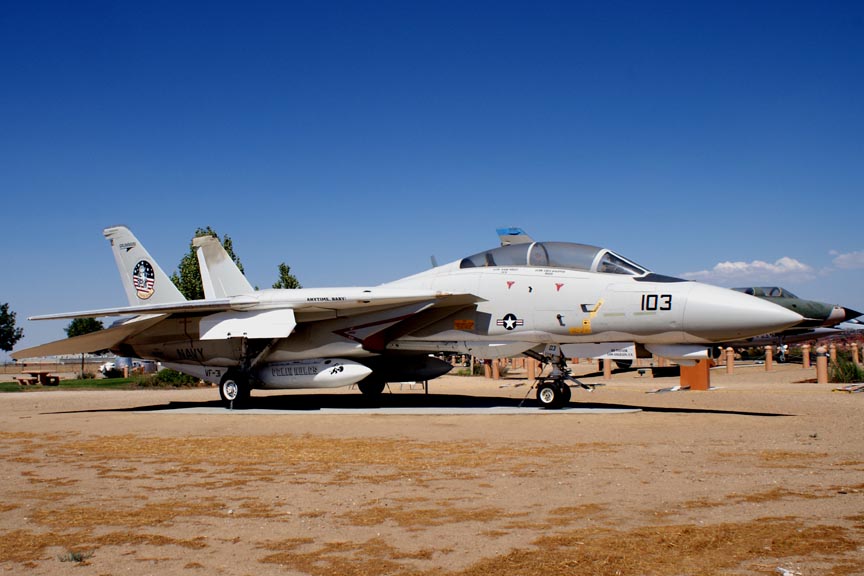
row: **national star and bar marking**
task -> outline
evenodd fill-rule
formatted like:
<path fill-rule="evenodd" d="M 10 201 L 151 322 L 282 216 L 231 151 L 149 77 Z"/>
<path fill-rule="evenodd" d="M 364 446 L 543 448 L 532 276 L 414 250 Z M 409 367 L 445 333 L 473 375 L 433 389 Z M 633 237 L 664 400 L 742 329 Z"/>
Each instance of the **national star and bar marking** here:
<path fill-rule="evenodd" d="M 516 327 L 524 325 L 524 320 L 517 318 L 515 314 L 511 313 L 507 313 L 503 318 L 496 320 L 496 325 L 504 327 L 507 331 L 514 330 Z"/>

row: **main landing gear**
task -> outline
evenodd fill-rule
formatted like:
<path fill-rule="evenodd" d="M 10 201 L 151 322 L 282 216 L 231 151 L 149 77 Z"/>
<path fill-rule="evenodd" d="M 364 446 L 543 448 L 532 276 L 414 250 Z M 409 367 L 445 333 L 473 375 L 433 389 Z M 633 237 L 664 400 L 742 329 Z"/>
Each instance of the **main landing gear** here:
<path fill-rule="evenodd" d="M 379 378 L 373 376 L 369 376 L 357 384 L 358 388 L 364 396 L 371 400 L 376 400 L 380 398 L 386 385 L 385 381 Z"/>
<path fill-rule="evenodd" d="M 541 407 L 545 409 L 557 409 L 569 404 L 571 397 L 570 382 L 589 391 L 593 391 L 594 386 L 580 381 L 573 376 L 563 357 L 559 354 L 553 356 L 537 353 L 529 350 L 525 354 L 538 360 L 543 364 L 552 364 L 552 371 L 549 376 L 541 376 L 536 379 L 537 399 Z"/>
<path fill-rule="evenodd" d="M 244 408 L 249 405 L 254 381 L 254 368 L 260 364 L 280 339 L 271 339 L 270 341 L 250 340 L 244 337 L 240 342 L 241 361 L 238 366 L 229 370 L 222 376 L 219 386 L 220 396 L 225 406 L 229 409 Z"/>
<path fill-rule="evenodd" d="M 220 396 L 223 402 L 229 409 L 242 408 L 248 403 L 251 395 L 251 387 L 248 377 L 240 371 L 230 370 L 222 377 L 219 387 Z"/>

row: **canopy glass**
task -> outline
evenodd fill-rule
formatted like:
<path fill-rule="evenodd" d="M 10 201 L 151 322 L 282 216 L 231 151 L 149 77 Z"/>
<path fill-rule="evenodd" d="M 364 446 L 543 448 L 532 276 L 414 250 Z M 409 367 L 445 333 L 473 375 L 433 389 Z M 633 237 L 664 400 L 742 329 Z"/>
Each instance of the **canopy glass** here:
<path fill-rule="evenodd" d="M 460 268 L 486 267 L 545 267 L 571 269 L 583 271 L 640 276 L 649 273 L 647 269 L 607 249 L 589 245 L 563 242 L 536 242 L 509 245 L 482 252 L 463 259 L 460 264 Z"/>

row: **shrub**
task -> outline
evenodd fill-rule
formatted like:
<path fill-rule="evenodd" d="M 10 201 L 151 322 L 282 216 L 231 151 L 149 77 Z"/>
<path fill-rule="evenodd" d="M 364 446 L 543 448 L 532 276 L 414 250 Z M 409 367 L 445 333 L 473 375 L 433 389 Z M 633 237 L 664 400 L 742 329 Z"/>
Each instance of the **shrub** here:
<path fill-rule="evenodd" d="M 170 369 L 163 369 L 156 373 L 140 379 L 138 385 L 142 387 L 162 388 L 171 387 L 179 388 L 180 387 L 197 387 L 200 382 L 198 378 Z"/>
<path fill-rule="evenodd" d="M 470 366 L 467 366 L 456 371 L 455 374 L 458 376 L 481 376 L 485 375 L 484 364 L 481 362 L 475 362 L 472 374 Z"/>
<path fill-rule="evenodd" d="M 92 552 L 84 552 L 70 551 L 57 557 L 60 562 L 70 562 L 83 563 L 89 558 L 93 557 L 94 553 Z"/>
<path fill-rule="evenodd" d="M 847 358 L 843 355 L 838 354 L 837 361 L 829 364 L 829 381 L 832 383 L 860 383 L 864 382 L 864 369 Z"/>

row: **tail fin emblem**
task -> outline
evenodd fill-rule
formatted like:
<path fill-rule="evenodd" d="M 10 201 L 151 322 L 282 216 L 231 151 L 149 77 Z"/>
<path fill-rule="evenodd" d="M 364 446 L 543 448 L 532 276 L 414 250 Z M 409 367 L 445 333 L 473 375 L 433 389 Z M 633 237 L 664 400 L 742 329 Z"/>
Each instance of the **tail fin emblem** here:
<path fill-rule="evenodd" d="M 155 274 L 152 266 L 147 260 L 141 260 L 134 266 L 132 277 L 133 284 L 138 298 L 142 300 L 148 300 L 155 292 Z"/>

